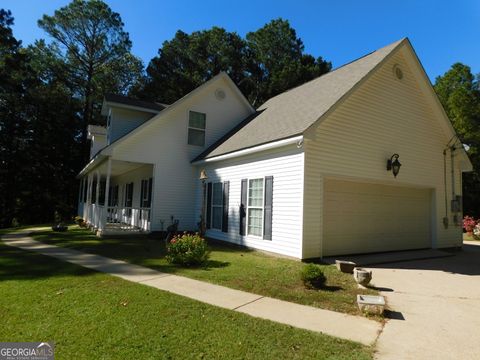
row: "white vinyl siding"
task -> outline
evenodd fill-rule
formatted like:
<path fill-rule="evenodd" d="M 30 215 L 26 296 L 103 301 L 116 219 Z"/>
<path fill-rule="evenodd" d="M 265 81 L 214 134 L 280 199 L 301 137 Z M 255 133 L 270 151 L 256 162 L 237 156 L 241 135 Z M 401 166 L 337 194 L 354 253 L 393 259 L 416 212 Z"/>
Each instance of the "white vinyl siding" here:
<path fill-rule="evenodd" d="M 229 181 L 229 212 L 228 232 L 211 229 L 207 230 L 206 236 L 212 238 L 297 258 L 301 258 L 303 215 L 303 149 L 292 145 L 281 148 L 262 152 L 238 158 L 205 164 L 197 167 L 197 174 L 204 167 L 211 182 Z M 272 205 L 272 240 L 265 241 L 260 232 L 260 236 L 249 235 L 246 229 L 246 235 L 240 235 L 240 219 L 241 187 L 242 179 L 264 179 L 268 176 L 273 176 L 274 182 Z M 201 204 L 201 186 L 197 186 L 197 213 L 200 214 Z M 248 200 L 248 180 L 247 182 L 247 202 Z M 247 216 L 243 219 L 248 223 Z M 263 196 L 261 206 L 263 207 Z"/>
<path fill-rule="evenodd" d="M 258 179 L 250 179 L 248 182 L 247 219 L 247 234 L 260 237 L 263 236 L 263 182 L 263 178 Z"/>
<path fill-rule="evenodd" d="M 136 110 L 132 110 L 119 108 L 113 108 L 109 116 L 110 120 L 110 123 L 107 129 L 108 144 L 111 144 L 148 120 L 152 118 L 155 114 L 148 112 L 144 112 Z"/>
<path fill-rule="evenodd" d="M 153 118 L 145 129 L 127 137 L 113 149 L 113 159 L 123 161 L 153 164 L 153 195 L 151 217 L 153 231 L 161 230 L 163 222 L 164 229 L 170 222 L 171 216 L 179 220 L 179 230 L 196 230 L 199 219 L 200 210 L 195 209 L 194 201 L 196 192 L 200 185 L 196 171 L 190 162 L 206 148 L 211 145 L 245 118 L 252 112 L 224 79 L 220 79 L 203 88 L 193 96 L 170 112 L 166 109 L 167 114 Z M 205 136 L 205 147 L 187 145 L 189 110 L 207 114 L 207 124 Z M 221 101 L 216 99 L 214 93 L 216 88 L 222 88 L 226 93 L 226 98 Z M 141 189 L 138 184 L 135 189 Z"/>
<path fill-rule="evenodd" d="M 391 58 L 316 127 L 305 133 L 305 182 L 304 233 L 303 258 L 321 257 L 324 232 L 325 179 L 332 178 L 345 180 L 396 186 L 432 188 L 432 208 L 430 220 L 434 225 L 431 229 L 430 246 L 436 247 L 461 246 L 462 227 L 453 225 L 453 216 L 448 205 L 449 228 L 445 229 L 442 222 L 445 212 L 443 173 L 443 150 L 452 135 L 446 133 L 442 127 L 442 119 L 437 118 L 430 102 L 420 87 L 419 69 L 415 64 L 412 56 L 405 48 Z M 394 153 L 398 153 L 402 166 L 396 179 L 390 171 L 386 171 L 386 162 Z M 392 69 L 395 64 L 401 66 L 404 76 L 401 82 L 395 78 Z M 456 194 L 461 195 L 460 172 L 456 169 L 455 190 Z M 451 178 L 447 176 L 448 204 L 451 199 Z M 450 157 L 447 156 L 447 172 L 450 172 Z"/>
<path fill-rule="evenodd" d="M 204 146 L 205 144 L 206 115 L 206 114 L 193 111 L 190 111 L 189 114 L 188 140 L 188 145 Z"/>
<path fill-rule="evenodd" d="M 222 226 L 223 206 L 223 184 L 219 182 L 215 182 L 217 183 L 213 183 L 212 190 L 212 213 L 211 228 L 221 230 Z"/>

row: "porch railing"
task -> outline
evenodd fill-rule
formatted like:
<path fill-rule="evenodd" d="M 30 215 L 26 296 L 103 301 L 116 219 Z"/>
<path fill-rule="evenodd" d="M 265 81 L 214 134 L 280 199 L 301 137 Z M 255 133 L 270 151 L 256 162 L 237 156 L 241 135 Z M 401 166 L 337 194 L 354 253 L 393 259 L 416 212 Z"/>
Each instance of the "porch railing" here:
<path fill-rule="evenodd" d="M 150 231 L 150 208 L 138 207 L 131 207 L 105 206 L 94 204 L 89 204 L 84 213 L 86 213 L 85 220 L 96 229 L 104 231 L 109 229 L 116 230 L 130 231 L 133 230 Z"/>

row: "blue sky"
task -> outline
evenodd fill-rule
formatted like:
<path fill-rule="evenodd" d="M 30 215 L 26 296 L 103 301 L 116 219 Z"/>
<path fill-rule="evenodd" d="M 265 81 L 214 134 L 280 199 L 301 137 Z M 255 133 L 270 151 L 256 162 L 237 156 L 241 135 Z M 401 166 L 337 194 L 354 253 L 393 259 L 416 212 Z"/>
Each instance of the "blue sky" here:
<path fill-rule="evenodd" d="M 480 1 L 472 0 L 445 1 L 417 0 L 387 1 L 368 0 L 326 1 L 245 0 L 241 1 L 186 0 L 164 1 L 142 0 L 107 0 L 113 10 L 120 13 L 133 43 L 133 53 L 143 59 L 145 65 L 156 54 L 163 41 L 171 39 L 178 29 L 188 32 L 210 28 L 215 25 L 234 31 L 243 36 L 250 31 L 256 30 L 272 19 L 280 17 L 288 19 L 304 43 L 306 52 L 329 60 L 336 67 L 406 36 L 410 38 L 431 80 L 442 74 L 455 62 L 459 61 L 471 66 L 474 73 L 480 73 Z M 12 10 L 15 19 L 14 34 L 27 45 L 39 38 L 46 38 L 46 34 L 37 27 L 37 21 L 44 13 L 53 14 L 54 10 L 67 4 L 69 0 L 0 0 L 0 7 Z"/>

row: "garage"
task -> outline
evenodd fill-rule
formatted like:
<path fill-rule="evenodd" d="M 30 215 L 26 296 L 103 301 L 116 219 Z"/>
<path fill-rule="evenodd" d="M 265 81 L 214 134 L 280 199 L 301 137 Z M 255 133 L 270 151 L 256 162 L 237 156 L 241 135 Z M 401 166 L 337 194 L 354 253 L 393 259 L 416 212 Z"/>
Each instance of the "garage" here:
<path fill-rule="evenodd" d="M 324 191 L 324 217 L 323 252 L 324 256 L 427 248 L 431 248 L 431 199 L 432 193 L 431 189 L 394 186 L 335 180 L 331 179 L 325 182 Z"/>

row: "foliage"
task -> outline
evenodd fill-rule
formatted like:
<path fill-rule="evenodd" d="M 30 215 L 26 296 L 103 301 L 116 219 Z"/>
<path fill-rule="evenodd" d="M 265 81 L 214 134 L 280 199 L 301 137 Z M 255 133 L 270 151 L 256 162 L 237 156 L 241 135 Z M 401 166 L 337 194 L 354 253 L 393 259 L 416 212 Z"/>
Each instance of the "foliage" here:
<path fill-rule="evenodd" d="M 124 93 L 141 77 L 143 66 L 140 60 L 130 53 L 131 43 L 128 33 L 123 30 L 124 25 L 119 14 L 112 11 L 108 5 L 100 0 L 73 0 L 70 4 L 55 11 L 53 16 L 45 15 L 37 24 L 54 39 L 54 43 L 60 51 L 64 60 L 70 82 L 74 85 L 75 93 L 82 101 L 83 113 L 82 139 L 85 155 L 87 152 L 87 125 L 101 122 L 99 109 L 104 95 L 108 92 Z"/>
<path fill-rule="evenodd" d="M 26 187 L 26 178 L 15 176 L 15 171 L 26 170 L 22 166 L 24 161 L 28 160 L 28 155 L 25 151 L 28 145 L 28 139 L 29 125 L 25 113 L 24 100 L 28 95 L 28 89 L 31 78 L 28 66 L 28 60 L 21 50 L 21 43 L 13 36 L 12 27 L 14 20 L 10 11 L 0 9 L 0 227 L 10 226 L 18 216 L 18 208 L 22 206 L 21 200 L 15 196 L 21 189 Z"/>
<path fill-rule="evenodd" d="M 76 224 L 77 223 L 79 226 L 83 226 L 84 224 L 84 219 L 80 216 L 75 216 L 74 220 Z"/>
<path fill-rule="evenodd" d="M 257 31 L 248 33 L 245 40 L 236 33 L 217 27 L 188 34 L 179 30 L 172 40 L 164 42 L 156 57 L 151 60 L 148 66 L 146 80 L 134 89 L 133 94 L 139 97 L 170 103 L 180 98 L 222 71 L 226 71 L 255 107 L 269 98 L 323 74 L 331 70 L 331 64 L 320 57 L 316 59 L 310 55 L 304 53 L 304 47 L 301 39 L 297 37 L 295 31 L 286 20 L 278 19 L 272 21 Z"/>
<path fill-rule="evenodd" d="M 462 146 L 462 143 L 468 145 L 468 154 L 473 166 L 473 172 L 463 174 L 463 182 L 464 212 L 476 216 L 480 216 L 480 106 L 480 88 L 478 77 L 472 74 L 470 67 L 460 63 L 456 63 L 442 76 L 437 77 L 435 84 L 435 90 L 454 128 L 459 136 L 459 141 L 455 142 L 457 147 Z"/>
<path fill-rule="evenodd" d="M 175 235 L 170 241 L 167 248 L 167 254 L 166 258 L 169 262 L 186 266 L 191 266 L 200 265 L 208 259 L 208 252 L 205 240 L 197 234 L 190 234 L 186 232 L 179 236 Z"/>
<path fill-rule="evenodd" d="M 41 39 L 26 48 L 12 34 L 13 17 L 10 12 L 0 8 L 0 223 L 0 227 L 37 222 L 50 222 L 55 211 L 64 219 L 69 218 L 75 212 L 78 186 L 75 176 L 85 162 L 88 147 L 86 143 L 86 125 L 91 122 L 100 122 L 99 105 L 105 92 L 127 92 L 142 74 L 142 63 L 129 52 L 131 45 L 119 15 L 111 11 L 106 4 L 98 0 L 88 1 L 75 0 L 51 16 L 44 16 L 39 23 L 55 40 L 50 44 Z"/>
<path fill-rule="evenodd" d="M 254 32 L 250 32 L 246 36 L 247 45 L 253 64 L 253 69 L 251 79 L 253 83 L 253 90 L 249 97 L 252 103 L 259 105 L 268 99 L 291 88 L 306 82 L 331 70 L 331 64 L 320 57 L 316 59 L 312 56 L 304 53 L 304 46 L 302 40 L 297 37 L 296 33 L 287 20 L 276 19 Z"/>
<path fill-rule="evenodd" d="M 463 221 L 463 229 L 467 232 L 473 232 L 477 224 L 477 221 L 472 217 L 468 216 L 464 216 Z"/>
<path fill-rule="evenodd" d="M 172 103 L 222 71 L 227 71 L 234 81 L 241 86 L 246 75 L 246 50 L 244 41 L 235 33 L 230 33 L 221 28 L 215 27 L 209 30 L 195 32 L 187 34 L 179 29 L 172 40 L 164 42 L 158 52 L 158 56 L 152 59 L 147 68 L 147 75 L 144 86 L 136 89 L 135 94 L 144 98 L 156 99 L 161 102 Z"/>
<path fill-rule="evenodd" d="M 311 263 L 307 263 L 302 269 L 301 274 L 301 279 L 305 287 L 313 289 L 317 289 L 322 287 L 325 285 L 326 279 L 322 269 L 319 265 Z"/>

